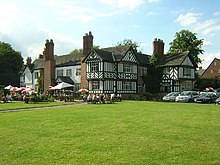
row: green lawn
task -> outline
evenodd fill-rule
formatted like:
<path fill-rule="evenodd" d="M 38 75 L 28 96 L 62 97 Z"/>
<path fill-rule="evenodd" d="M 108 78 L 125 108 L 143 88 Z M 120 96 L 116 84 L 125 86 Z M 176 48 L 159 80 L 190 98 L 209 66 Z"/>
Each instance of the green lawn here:
<path fill-rule="evenodd" d="M 44 102 L 30 103 L 26 104 L 23 102 L 12 102 L 10 103 L 0 103 L 0 112 L 1 110 L 16 109 L 32 108 L 44 107 L 53 106 L 63 105 L 70 104 L 74 104 L 77 102 Z"/>
<path fill-rule="evenodd" d="M 43 111 L 28 111 L 18 112 L 0 113 L 0 164 L 64 164 L 110 164 L 132 164 L 179 164 L 183 165 L 200 164 L 220 164 L 220 106 L 206 104 L 202 104 L 147 102 L 123 101 L 124 102 L 114 104 L 92 105 L 84 105 L 61 108 L 47 109 Z"/>

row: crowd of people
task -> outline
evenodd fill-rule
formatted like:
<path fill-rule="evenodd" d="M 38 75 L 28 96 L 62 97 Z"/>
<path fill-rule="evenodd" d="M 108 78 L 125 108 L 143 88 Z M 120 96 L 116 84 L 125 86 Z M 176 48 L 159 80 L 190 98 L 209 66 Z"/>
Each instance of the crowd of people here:
<path fill-rule="evenodd" d="M 88 103 L 89 104 L 106 104 L 113 103 L 117 101 L 121 101 L 122 99 L 120 94 L 95 94 L 83 93 L 82 95 L 82 99 L 83 101 Z"/>

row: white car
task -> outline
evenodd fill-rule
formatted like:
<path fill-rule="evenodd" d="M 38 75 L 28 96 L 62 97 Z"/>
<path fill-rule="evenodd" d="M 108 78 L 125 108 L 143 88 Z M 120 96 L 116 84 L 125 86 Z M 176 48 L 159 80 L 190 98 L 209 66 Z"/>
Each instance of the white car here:
<path fill-rule="evenodd" d="M 174 102 L 176 97 L 181 93 L 179 92 L 172 92 L 170 93 L 169 93 L 162 98 L 163 101 L 167 101 Z"/>
<path fill-rule="evenodd" d="M 178 102 L 193 102 L 194 98 L 195 98 L 199 96 L 198 92 L 194 91 L 182 91 L 184 92 L 180 93 L 180 95 L 176 97 L 175 101 Z"/>

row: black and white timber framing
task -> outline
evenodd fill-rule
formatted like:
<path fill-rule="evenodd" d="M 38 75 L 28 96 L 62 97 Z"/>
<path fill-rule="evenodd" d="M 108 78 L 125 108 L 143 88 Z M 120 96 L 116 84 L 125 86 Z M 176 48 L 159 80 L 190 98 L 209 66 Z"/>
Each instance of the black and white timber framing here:
<path fill-rule="evenodd" d="M 161 67 L 163 67 L 163 71 L 164 71 L 161 84 L 161 92 L 179 92 L 185 90 L 191 90 L 193 87 L 193 82 L 195 79 L 195 75 L 196 65 L 191 57 L 190 52 L 187 51 L 187 52 L 180 53 L 175 55 L 164 55 L 164 59 L 162 63 Z"/>
<path fill-rule="evenodd" d="M 88 87 L 90 93 L 118 93 L 122 94 L 129 93 L 136 93 L 137 91 L 138 65 L 138 61 L 134 51 L 132 47 L 128 46 L 122 46 L 120 47 L 115 47 L 114 51 L 106 49 L 93 49 L 90 53 L 84 60 L 86 63 L 86 78 L 88 81 L 89 86 Z"/>

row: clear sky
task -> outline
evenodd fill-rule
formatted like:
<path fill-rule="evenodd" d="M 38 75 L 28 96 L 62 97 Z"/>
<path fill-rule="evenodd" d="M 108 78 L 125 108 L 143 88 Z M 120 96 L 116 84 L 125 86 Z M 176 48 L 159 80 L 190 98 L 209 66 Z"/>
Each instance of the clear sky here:
<path fill-rule="evenodd" d="M 82 36 L 91 30 L 94 37 L 94 45 L 99 45 L 101 48 L 115 45 L 126 38 L 138 42 L 143 53 L 152 54 L 152 43 L 155 38 L 161 38 L 165 43 L 165 54 L 169 49 L 169 43 L 174 39 L 175 33 L 183 29 L 187 29 L 196 34 L 199 39 L 204 39 L 204 47 L 205 53 L 199 57 L 203 60 L 202 66 L 205 69 L 215 57 L 220 59 L 220 0 L 6 0 L 0 0 L 0 41 L 9 43 L 16 51 L 21 51 L 25 61 L 29 55 L 34 61 L 43 51 L 46 39 L 53 39 L 55 44 L 55 54 L 60 55 L 67 54 L 75 49 L 82 48 Z"/>

